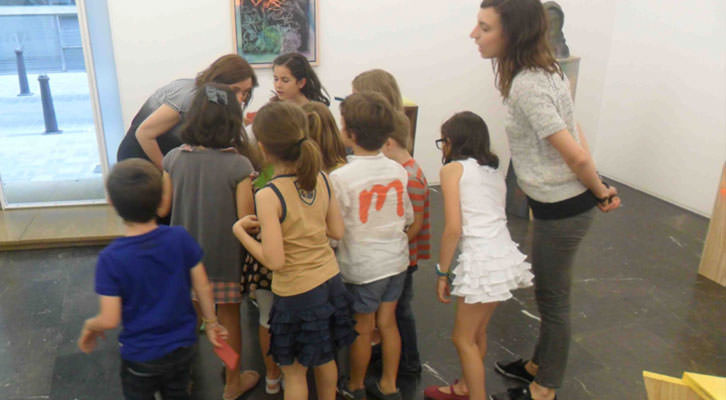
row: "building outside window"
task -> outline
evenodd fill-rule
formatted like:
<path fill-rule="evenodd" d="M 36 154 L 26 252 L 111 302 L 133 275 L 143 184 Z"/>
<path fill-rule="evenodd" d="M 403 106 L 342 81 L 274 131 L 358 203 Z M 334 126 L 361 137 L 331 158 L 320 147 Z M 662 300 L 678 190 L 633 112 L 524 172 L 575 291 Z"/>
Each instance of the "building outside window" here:
<path fill-rule="evenodd" d="M 88 20 L 83 8 L 86 2 L 73 0 L 0 0 L 0 200 L 3 208 L 32 206 L 95 203 L 104 202 L 103 174 L 107 167 L 103 129 L 94 63 L 89 37 Z"/>

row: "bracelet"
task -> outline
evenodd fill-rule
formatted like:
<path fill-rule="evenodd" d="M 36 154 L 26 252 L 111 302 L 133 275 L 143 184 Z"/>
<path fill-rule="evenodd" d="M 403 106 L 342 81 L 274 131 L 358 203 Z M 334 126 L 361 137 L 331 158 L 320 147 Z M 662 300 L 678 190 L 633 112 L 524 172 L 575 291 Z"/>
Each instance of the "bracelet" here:
<path fill-rule="evenodd" d="M 442 272 L 440 268 L 440 266 L 437 262 L 435 270 L 437 276 L 442 277 L 450 277 L 451 275 L 452 274 L 448 271 L 446 272 Z"/>
<path fill-rule="evenodd" d="M 202 321 L 206 324 L 212 324 L 217 323 L 217 319 L 216 317 L 211 319 L 206 319 L 203 317 L 202 316 Z"/>
<path fill-rule="evenodd" d="M 611 195 L 601 198 L 595 197 L 597 202 L 601 205 L 603 205 L 611 201 L 615 197 L 617 197 L 617 195 Z M 606 182 L 601 180 L 601 182 L 606 188 L 610 188 L 610 185 Z"/>

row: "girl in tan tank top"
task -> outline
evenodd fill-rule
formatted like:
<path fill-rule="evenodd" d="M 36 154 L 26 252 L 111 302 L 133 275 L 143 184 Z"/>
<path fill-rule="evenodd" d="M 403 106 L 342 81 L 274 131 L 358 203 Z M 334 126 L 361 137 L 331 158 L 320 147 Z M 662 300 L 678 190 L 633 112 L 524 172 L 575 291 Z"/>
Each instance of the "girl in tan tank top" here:
<path fill-rule="evenodd" d="M 253 127 L 259 145 L 268 162 L 274 166 L 275 175 L 268 185 L 255 194 L 257 216 L 248 216 L 239 220 L 233 228 L 235 234 L 250 253 L 261 263 L 273 271 L 272 289 L 274 297 L 270 320 L 271 343 L 270 352 L 276 362 L 280 364 L 285 376 L 285 399 L 302 398 L 307 396 L 306 372 L 308 367 L 316 368 L 316 386 L 319 399 L 335 399 L 337 372 L 334 356 L 337 350 L 352 343 L 356 336 L 352 314 L 352 299 L 342 283 L 337 262 L 332 249 L 328 243 L 328 238 L 339 240 L 343 235 L 344 227 L 338 204 L 325 175 L 321 172 L 322 160 L 318 146 L 308 137 L 306 116 L 300 107 L 288 102 L 266 104 L 256 115 Z M 263 242 L 257 242 L 253 237 L 259 231 Z"/>

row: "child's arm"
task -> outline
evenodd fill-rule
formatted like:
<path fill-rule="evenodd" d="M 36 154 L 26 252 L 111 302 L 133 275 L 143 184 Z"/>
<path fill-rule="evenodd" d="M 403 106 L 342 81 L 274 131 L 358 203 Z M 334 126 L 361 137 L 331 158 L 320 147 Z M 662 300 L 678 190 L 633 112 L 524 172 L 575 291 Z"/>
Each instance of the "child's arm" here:
<path fill-rule="evenodd" d="M 446 273 L 450 272 L 451 263 L 462 231 L 462 227 L 460 203 L 459 182 L 463 172 L 462 164 L 456 162 L 452 162 L 443 166 L 440 171 L 440 180 L 444 203 L 444 211 L 445 219 L 444 228 L 441 239 L 439 255 L 439 268 L 441 272 Z M 437 284 L 437 292 L 439 300 L 444 303 L 450 302 L 449 295 L 450 288 L 449 287 L 448 276 L 439 276 Z"/>
<path fill-rule="evenodd" d="M 345 227 L 339 204 L 331 186 L 330 201 L 326 216 L 327 234 L 328 237 L 334 240 L 341 240 L 343 236 Z"/>
<path fill-rule="evenodd" d="M 119 324 L 121 319 L 121 298 L 117 296 L 109 296 L 99 295 L 99 312 L 96 316 L 85 321 L 82 331 L 77 343 L 80 350 L 85 353 L 89 353 L 95 349 L 96 345 L 96 341 L 98 337 L 104 337 L 104 331 L 116 328 Z"/>
<path fill-rule="evenodd" d="M 171 209 L 172 201 L 173 189 L 171 179 L 169 175 L 166 171 L 162 171 L 162 195 L 161 202 L 157 210 L 157 215 L 160 217 L 166 217 L 169 213 Z"/>
<path fill-rule="evenodd" d="M 415 239 L 423 226 L 426 196 L 427 189 L 423 181 L 414 179 L 409 181 L 407 188 L 408 195 L 414 211 L 414 220 L 407 230 L 407 234 L 409 242 Z"/>
<path fill-rule="evenodd" d="M 405 222 L 406 230 L 410 229 L 410 225 L 414 223 L 415 219 L 413 207 L 408 192 L 408 181 L 407 176 L 404 184 L 405 195 L 403 196 L 405 218 Z"/>
<path fill-rule="evenodd" d="M 205 331 L 210 342 L 216 347 L 222 346 L 220 339 L 226 340 L 228 334 L 226 329 L 218 323 L 215 312 L 212 287 L 209 281 L 203 264 L 200 262 L 191 269 L 191 283 L 194 291 L 199 302 L 203 320 L 206 325 Z"/>
<path fill-rule="evenodd" d="M 417 211 L 414 208 L 414 221 L 408 228 L 407 233 L 408 241 L 410 242 L 414 240 L 423 226 L 424 216 L 423 209 Z"/>
<path fill-rule="evenodd" d="M 252 185 L 252 179 L 248 177 L 243 180 L 237 184 L 236 191 L 236 197 L 237 215 L 238 219 L 243 217 L 247 215 L 254 214 L 254 205 Z"/>
<path fill-rule="evenodd" d="M 261 264 L 273 271 L 282 267 L 285 261 L 282 235 L 280 222 L 281 212 L 281 203 L 271 188 L 263 188 L 256 193 L 257 217 L 249 215 L 236 222 L 233 227 L 233 232 L 250 254 Z M 261 232 L 261 243 L 249 234 L 256 232 L 259 228 Z"/>

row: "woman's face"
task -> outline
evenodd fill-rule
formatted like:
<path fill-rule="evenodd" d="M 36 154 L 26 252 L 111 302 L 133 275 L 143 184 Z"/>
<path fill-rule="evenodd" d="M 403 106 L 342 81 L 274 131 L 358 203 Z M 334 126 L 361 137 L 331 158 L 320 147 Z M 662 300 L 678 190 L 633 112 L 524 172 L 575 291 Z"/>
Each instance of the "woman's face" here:
<path fill-rule="evenodd" d="M 298 81 L 292 74 L 288 67 L 274 65 L 273 70 L 274 88 L 280 100 L 293 100 L 301 94 L 301 89 L 306 85 L 306 79 L 301 79 Z"/>
<path fill-rule="evenodd" d="M 505 42 L 499 14 L 496 11 L 492 6 L 485 8 L 480 8 L 478 13 L 476 25 L 470 34 L 470 37 L 475 40 L 482 58 L 488 59 L 500 57 L 504 53 L 505 47 Z"/>
<path fill-rule="evenodd" d="M 246 79 L 229 85 L 236 95 L 239 102 L 244 106 L 250 100 L 252 92 L 253 86 L 253 82 L 251 77 Z"/>

